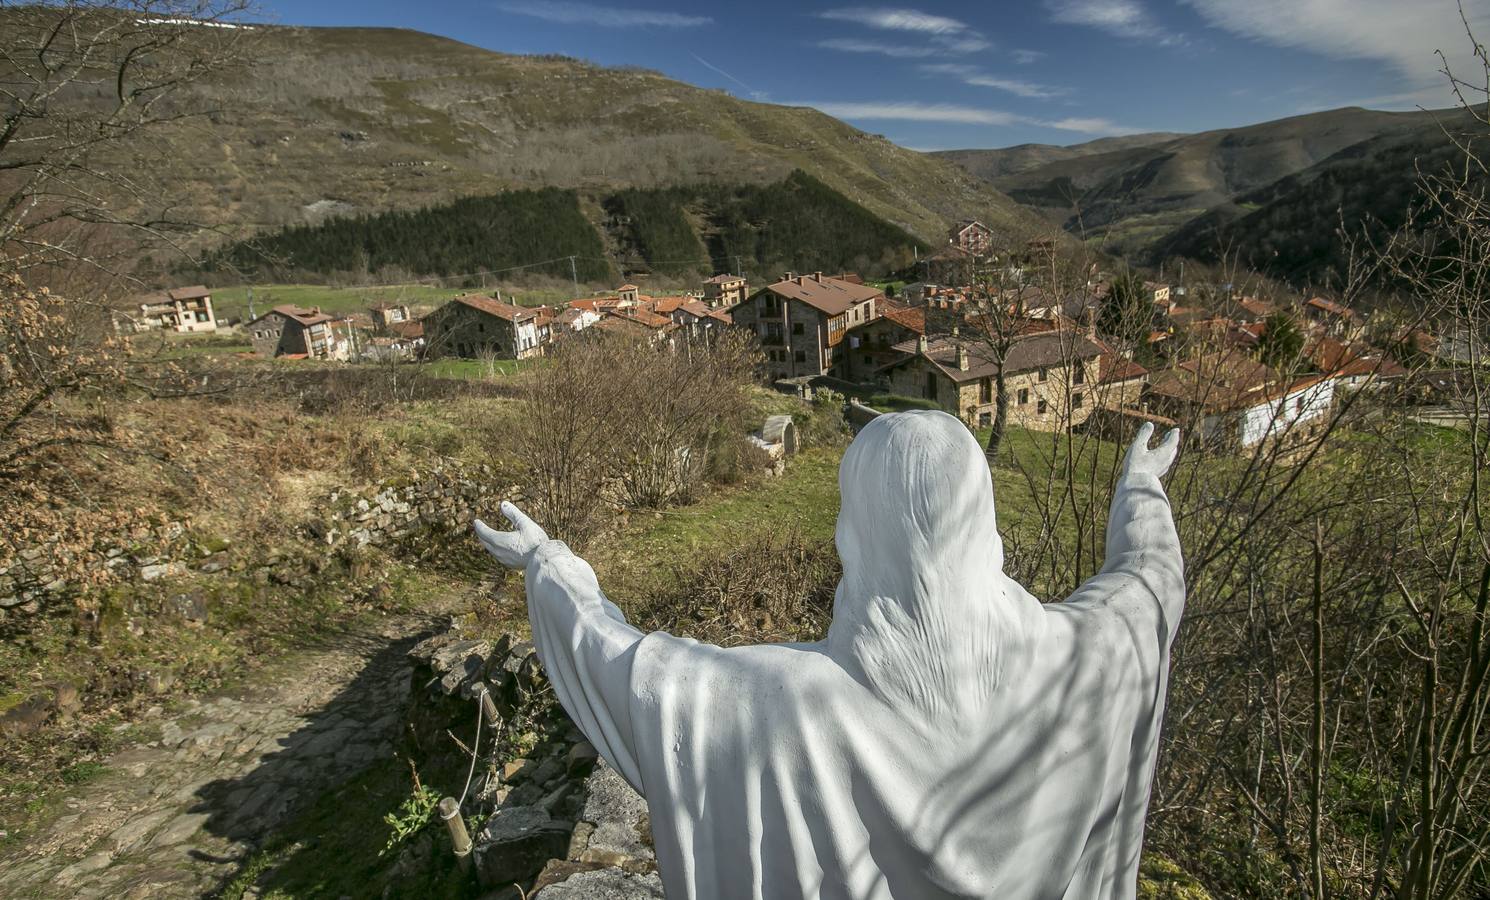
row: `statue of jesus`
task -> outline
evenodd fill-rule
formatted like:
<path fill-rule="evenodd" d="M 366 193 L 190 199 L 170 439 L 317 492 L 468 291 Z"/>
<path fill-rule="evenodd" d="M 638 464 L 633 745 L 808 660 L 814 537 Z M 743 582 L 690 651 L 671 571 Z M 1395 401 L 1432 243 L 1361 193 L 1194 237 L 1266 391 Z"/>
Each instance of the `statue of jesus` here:
<path fill-rule="evenodd" d="M 1133 898 L 1165 698 L 1169 650 L 1185 604 L 1181 549 L 1161 479 L 1176 457 L 1177 431 L 1150 450 L 1151 425 L 1144 425 L 1127 453 L 1110 510 L 1103 568 L 1062 603 L 1043 604 L 1005 574 L 990 469 L 975 438 L 946 413 L 919 411 L 879 416 L 861 431 L 842 458 L 836 542 L 843 568 L 827 637 L 817 642 L 724 648 L 633 628 L 602 592 L 592 569 L 508 502 L 501 509 L 515 529 L 500 533 L 476 521 L 479 540 L 502 564 L 525 570 L 529 616 L 539 656 L 565 709 L 599 751 L 647 801 L 660 874 L 670 900 L 729 898 L 1069 898 Z"/>

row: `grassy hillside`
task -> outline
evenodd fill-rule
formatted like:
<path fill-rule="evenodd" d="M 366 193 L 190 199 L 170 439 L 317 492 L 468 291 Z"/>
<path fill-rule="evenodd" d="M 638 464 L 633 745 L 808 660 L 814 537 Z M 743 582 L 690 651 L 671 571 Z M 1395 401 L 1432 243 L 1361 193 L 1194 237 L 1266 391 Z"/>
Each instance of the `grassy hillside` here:
<path fill-rule="evenodd" d="M 993 184 L 1063 227 L 1116 253 L 1140 253 L 1190 220 L 1250 192 L 1297 173 L 1353 145 L 1373 138 L 1419 130 L 1452 113 L 1430 111 L 1388 112 L 1346 108 L 1236 128 L 1204 132 L 1144 146 L 1133 146 L 1063 159 L 993 178 Z"/>
<path fill-rule="evenodd" d="M 1390 134 L 1358 143 L 1309 168 L 1218 207 L 1181 227 L 1154 246 L 1154 255 L 1179 256 L 1214 263 L 1223 247 L 1237 254 L 1241 262 L 1270 275 L 1296 283 L 1326 284 L 1343 280 L 1349 264 L 1337 232 L 1342 222 L 1353 232 L 1379 239 L 1404 224 L 1410 206 L 1421 202 L 1419 174 L 1443 174 L 1463 156 L 1448 136 L 1436 127 L 1426 127 L 1407 134 Z"/>
<path fill-rule="evenodd" d="M 696 278 L 728 268 L 756 277 L 796 271 L 853 269 L 876 277 L 910 264 L 918 240 L 804 172 L 795 171 L 782 181 L 765 185 L 708 185 L 630 190 L 582 199 L 574 191 L 551 188 L 468 198 L 423 209 L 331 218 L 317 225 L 288 226 L 230 247 L 213 257 L 211 269 L 228 267 L 267 280 L 340 277 L 391 271 L 417 276 L 448 276 L 522 268 L 525 273 L 569 276 L 571 255 L 580 281 L 613 284 L 618 269 L 627 277 L 645 274 Z M 605 210 L 599 229 L 586 219 L 581 208 Z"/>
<path fill-rule="evenodd" d="M 1001 176 L 1015 174 L 1055 162 L 1164 143 L 1185 136 L 1181 133 L 1152 132 L 1142 134 L 1111 137 L 1065 146 L 1059 145 L 1029 143 L 995 149 L 965 149 L 934 151 L 932 155 L 952 161 L 979 177 L 990 181 Z"/>
<path fill-rule="evenodd" d="M 152 135 L 150 147 L 120 154 L 119 164 L 138 166 L 148 150 L 165 156 L 157 181 L 183 200 L 177 214 L 224 225 L 229 238 L 340 215 L 419 206 L 518 188 L 559 187 L 599 192 L 713 182 L 769 184 L 799 168 L 921 240 L 941 242 L 948 222 L 969 215 L 1002 228 L 1046 227 L 987 183 L 947 161 L 910 151 L 813 110 L 742 101 L 721 91 L 700 89 L 645 70 L 606 68 L 569 58 L 505 55 L 428 34 L 396 29 L 266 27 L 258 30 L 252 69 L 194 88 L 194 105 L 215 109 L 211 118 Z"/>

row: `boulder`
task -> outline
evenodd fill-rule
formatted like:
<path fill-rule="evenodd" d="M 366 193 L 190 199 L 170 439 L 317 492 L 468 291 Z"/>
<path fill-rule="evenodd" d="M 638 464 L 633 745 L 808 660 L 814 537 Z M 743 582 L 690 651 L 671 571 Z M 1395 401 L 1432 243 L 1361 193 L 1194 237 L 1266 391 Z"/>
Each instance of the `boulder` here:
<path fill-rule="evenodd" d="M 540 872 L 549 860 L 564 857 L 569 843 L 569 832 L 563 823 L 553 820 L 545 810 L 531 807 L 515 806 L 496 810 L 476 837 L 473 850 L 479 881 L 483 887 L 492 888 L 528 881 Z"/>

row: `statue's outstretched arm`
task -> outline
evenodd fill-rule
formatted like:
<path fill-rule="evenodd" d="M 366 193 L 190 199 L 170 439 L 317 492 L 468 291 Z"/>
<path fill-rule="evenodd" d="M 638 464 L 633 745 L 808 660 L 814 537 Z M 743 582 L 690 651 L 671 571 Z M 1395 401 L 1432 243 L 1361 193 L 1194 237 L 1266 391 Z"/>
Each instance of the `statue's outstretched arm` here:
<path fill-rule="evenodd" d="M 524 569 L 528 609 L 535 647 L 561 704 L 597 749 L 638 791 L 643 791 L 631 721 L 631 671 L 635 648 L 644 635 L 626 622 L 620 610 L 603 595 L 592 568 L 558 540 L 550 540 L 544 531 L 511 503 L 503 503 L 500 510 L 515 528 L 508 532 L 496 531 L 477 519 L 473 526 L 483 546 L 505 566 Z"/>
<path fill-rule="evenodd" d="M 1095 605 L 1132 607 L 1138 614 L 1157 613 L 1163 623 L 1165 641 L 1172 640 L 1184 606 L 1183 558 L 1170 507 L 1160 477 L 1167 472 L 1176 457 L 1179 441 L 1178 429 L 1171 429 L 1156 448 L 1148 448 L 1154 426 L 1144 423 L 1127 453 L 1110 508 L 1106 537 L 1106 556 L 1102 570 L 1079 589 L 1068 601 Z"/>

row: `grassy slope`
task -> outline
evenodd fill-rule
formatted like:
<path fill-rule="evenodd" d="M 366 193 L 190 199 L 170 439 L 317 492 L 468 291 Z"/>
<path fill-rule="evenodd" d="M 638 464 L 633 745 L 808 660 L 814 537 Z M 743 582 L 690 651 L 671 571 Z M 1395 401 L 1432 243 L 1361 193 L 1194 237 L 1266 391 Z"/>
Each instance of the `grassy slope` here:
<path fill-rule="evenodd" d="M 996 178 L 993 183 L 1016 199 L 1091 239 L 1107 239 L 1113 250 L 1128 251 L 1144 247 L 1207 210 L 1304 169 L 1345 148 L 1378 135 L 1430 126 L 1442 112 L 1386 112 L 1348 108 L 1294 117 L 1240 128 L 1217 130 L 1179 137 L 1169 141 L 1059 160 Z"/>
<path fill-rule="evenodd" d="M 1184 137 L 1181 133 L 1151 132 L 1141 134 L 1110 137 L 1066 146 L 1030 143 L 995 149 L 961 149 L 936 151 L 932 154 L 960 165 L 979 177 L 990 181 L 1001 176 L 1014 174 L 1060 161 L 1134 148 L 1151 146 Z"/>
<path fill-rule="evenodd" d="M 474 193 L 543 185 L 586 188 L 646 187 L 703 181 L 767 182 L 800 167 L 879 215 L 928 241 L 939 240 L 949 219 L 974 215 L 993 225 L 1026 229 L 1040 223 L 998 191 L 949 162 L 901 148 L 813 110 L 742 101 L 720 91 L 699 89 L 646 71 L 603 68 L 574 60 L 501 54 L 423 33 L 388 29 L 262 28 L 254 70 L 199 89 L 201 99 L 221 110 L 210 125 L 200 122 L 156 137 L 169 159 L 161 180 L 190 194 L 186 212 L 229 225 L 235 234 L 308 218 L 307 205 L 326 200 L 359 210 L 414 206 Z"/>

